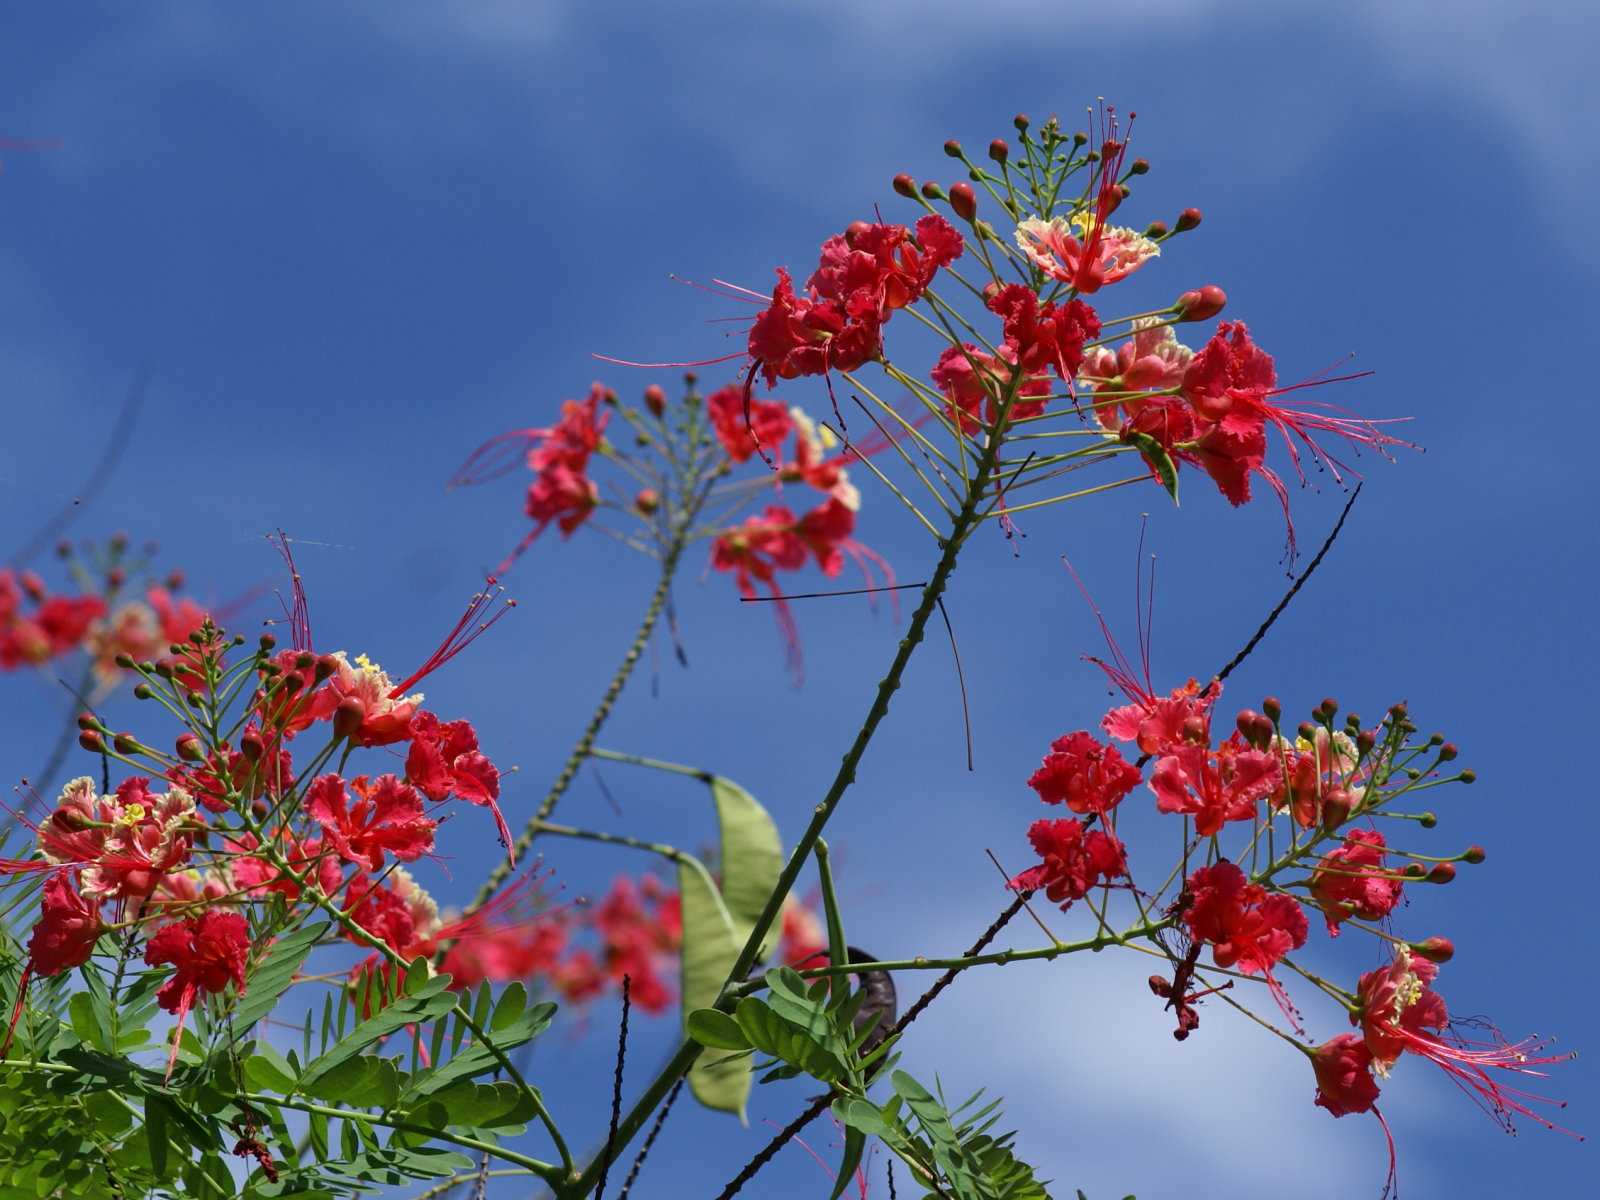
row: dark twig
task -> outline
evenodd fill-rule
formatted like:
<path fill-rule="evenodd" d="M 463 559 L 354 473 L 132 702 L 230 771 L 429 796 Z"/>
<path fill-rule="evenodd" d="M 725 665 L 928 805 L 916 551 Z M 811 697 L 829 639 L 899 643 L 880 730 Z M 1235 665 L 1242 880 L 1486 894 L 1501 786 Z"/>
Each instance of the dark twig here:
<path fill-rule="evenodd" d="M 944 622 L 949 637 L 961 695 L 963 712 L 967 758 L 967 766 L 969 773 L 974 769 L 970 712 L 962 667 L 957 642 L 942 597 L 937 600 L 940 615 Z"/>
<path fill-rule="evenodd" d="M 1223 680 L 1250 655 L 1296 594 L 1309 579 L 1332 546 L 1361 490 L 1362 485 L 1358 484 L 1352 493 L 1335 525 L 1320 549 L 1246 645 L 1215 677 L 1219 683 Z"/>
<path fill-rule="evenodd" d="M 719 1194 L 716 1200 L 730 1200 L 781 1148 L 827 1108 L 833 1096 L 825 1094 L 816 1098 L 760 1151 Z M 942 974 L 907 1012 L 885 1030 L 884 1037 L 888 1038 L 904 1030 L 959 973 L 959 968 L 951 968 Z M 1021 893 L 998 917 L 963 957 L 971 957 L 980 954 L 1032 895 L 1031 891 Z"/>
<path fill-rule="evenodd" d="M 686 1077 L 680 1077 L 668 1094 L 653 1124 L 631 1166 L 630 1170 L 618 1195 L 618 1200 L 626 1200 L 632 1186 L 646 1157 L 650 1151 L 686 1081 Z"/>
<path fill-rule="evenodd" d="M 596 1200 L 603 1200 L 606 1183 L 621 1112 L 623 1077 L 630 1008 L 630 991 L 631 977 L 625 973 L 622 978 L 622 1007 L 619 1038 L 614 1080 L 612 1113 L 606 1141 L 602 1153 L 602 1164 L 595 1192 Z"/>
<path fill-rule="evenodd" d="M 43 549 L 59 539 L 60 534 L 83 513 L 111 478 L 130 441 L 130 435 L 139 415 L 147 390 L 151 372 L 146 365 L 137 372 L 122 402 L 117 419 L 97 461 L 88 473 L 77 494 L 55 512 L 9 560 L 9 565 L 21 567 Z"/>
<path fill-rule="evenodd" d="M 786 594 L 779 596 L 741 596 L 739 601 L 754 603 L 801 599 L 834 597 L 913 589 L 925 587 L 925 582 L 907 584 L 878 586 L 862 588 L 797 594 Z"/>

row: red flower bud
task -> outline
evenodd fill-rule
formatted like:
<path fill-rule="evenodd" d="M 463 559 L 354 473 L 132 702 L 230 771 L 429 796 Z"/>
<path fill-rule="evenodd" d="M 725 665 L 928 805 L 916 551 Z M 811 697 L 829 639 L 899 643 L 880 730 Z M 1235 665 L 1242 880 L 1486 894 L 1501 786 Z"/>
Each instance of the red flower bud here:
<path fill-rule="evenodd" d="M 666 406 L 666 396 L 664 390 L 658 385 L 653 384 L 646 387 L 643 398 L 646 408 L 657 418 L 661 417 Z"/>
<path fill-rule="evenodd" d="M 900 174 L 895 176 L 892 182 L 893 189 L 896 193 L 908 198 L 914 198 L 916 192 L 914 179 L 908 174 Z"/>
<path fill-rule="evenodd" d="M 337 705 L 332 718 L 332 724 L 336 736 L 342 739 L 349 739 L 357 733 L 366 715 L 365 705 L 359 697 L 347 696 Z"/>
<path fill-rule="evenodd" d="M 1409 944 L 1409 949 L 1415 955 L 1437 964 L 1448 962 L 1453 957 L 1455 949 L 1453 943 L 1449 939 L 1435 936 L 1418 943 Z"/>
<path fill-rule="evenodd" d="M 1262 711 L 1275 725 L 1281 717 L 1282 709 L 1281 702 L 1273 697 L 1268 697 L 1262 701 Z"/>
<path fill-rule="evenodd" d="M 78 741 L 81 747 L 92 753 L 104 753 L 104 745 L 100 734 L 92 730 L 85 730 L 79 734 Z"/>
<path fill-rule="evenodd" d="M 963 153 L 960 142 L 954 139 L 949 139 L 944 144 L 944 150 L 947 155 L 954 158 L 961 158 Z"/>
<path fill-rule="evenodd" d="M 97 728 L 99 724 L 98 719 L 90 712 L 84 712 L 79 715 L 77 719 L 77 725 L 80 730 L 91 730 Z"/>
<path fill-rule="evenodd" d="M 930 200 L 945 200 L 947 197 L 942 187 L 933 181 L 928 181 L 921 186 L 920 191 L 923 197 Z"/>
<path fill-rule="evenodd" d="M 1457 873 L 1456 867 L 1451 863 L 1438 863 L 1433 866 L 1426 878 L 1426 883 L 1445 884 L 1453 881 Z"/>
<path fill-rule="evenodd" d="M 338 659 L 332 655 L 321 655 L 316 660 L 313 677 L 314 683 L 320 683 L 337 672 L 339 664 Z"/>
<path fill-rule="evenodd" d="M 1480 846 L 1471 846 L 1460 856 L 1462 860 L 1474 865 L 1482 863 L 1486 856 L 1484 849 Z"/>
<path fill-rule="evenodd" d="M 654 514 L 660 506 L 660 494 L 652 488 L 640 489 L 635 498 L 634 507 L 640 514 L 648 516 Z"/>
<path fill-rule="evenodd" d="M 1346 789 L 1331 789 L 1324 798 L 1321 819 L 1322 828 L 1329 832 L 1336 830 L 1348 821 L 1355 806 L 1355 795 Z"/>
<path fill-rule="evenodd" d="M 1185 232 L 1198 226 L 1202 220 L 1201 210 L 1191 207 L 1182 211 L 1177 219 L 1176 228 L 1178 232 Z"/>
<path fill-rule="evenodd" d="M 1030 125 L 1030 121 L 1027 115 L 1019 113 L 1014 117 L 1013 122 L 1014 126 L 1021 132 L 1025 132 Z"/>
<path fill-rule="evenodd" d="M 977 201 L 976 196 L 971 184 L 964 182 L 959 182 L 952 185 L 949 190 L 951 206 L 956 215 L 969 222 L 975 218 Z"/>
<path fill-rule="evenodd" d="M 1181 321 L 1206 320 L 1222 311 L 1226 304 L 1226 295 L 1222 288 L 1213 285 L 1208 285 L 1199 289 L 1187 291 L 1180 296 L 1174 307 Z"/>
<path fill-rule="evenodd" d="M 1169 232 L 1168 227 L 1164 222 L 1158 221 L 1152 221 L 1144 231 L 1144 236 L 1153 239 L 1159 239 L 1165 237 Z"/>
<path fill-rule="evenodd" d="M 185 732 L 176 739 L 176 754 L 181 760 L 189 762 L 198 762 L 204 759 L 204 748 L 200 738 L 192 732 Z"/>
<path fill-rule="evenodd" d="M 1003 163 L 1007 161 L 1009 154 L 1009 145 L 1002 139 L 997 138 L 991 142 L 988 151 L 989 157 L 996 162 Z"/>
<path fill-rule="evenodd" d="M 1132 175 L 1143 175 L 1149 171 L 1150 165 L 1147 159 L 1139 158 L 1130 163 L 1128 169 L 1128 173 Z"/>
<path fill-rule="evenodd" d="M 126 733 L 119 733 L 113 736 L 113 747 L 117 753 L 124 755 L 132 755 L 142 748 L 132 734 Z"/>
<path fill-rule="evenodd" d="M 240 750 L 246 759 L 252 762 L 257 762 L 262 758 L 265 752 L 265 742 L 256 731 L 248 731 L 240 737 Z"/>

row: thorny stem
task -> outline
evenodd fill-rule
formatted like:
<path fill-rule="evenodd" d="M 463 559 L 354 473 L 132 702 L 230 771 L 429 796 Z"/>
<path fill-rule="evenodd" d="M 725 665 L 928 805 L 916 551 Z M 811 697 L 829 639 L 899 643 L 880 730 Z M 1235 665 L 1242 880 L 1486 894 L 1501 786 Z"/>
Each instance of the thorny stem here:
<path fill-rule="evenodd" d="M 884 717 L 955 569 L 960 552 L 968 536 L 981 524 L 981 513 L 1005 439 L 995 436 L 983 447 L 948 536 L 941 539 L 942 551 L 886 675 L 880 682 L 870 708 L 829 789 L 815 809 L 812 820 L 796 844 L 725 983 L 717 1007 L 725 1010 L 732 1005 L 736 988 L 745 980 L 758 956 L 768 930 L 778 918 L 784 902 L 832 816 L 855 779 L 857 767 Z M 559 1197 L 575 1198 L 590 1195 L 609 1158 L 618 1154 L 630 1142 L 679 1077 L 688 1071 L 702 1048 L 687 1039 L 619 1123 L 615 1143 L 566 1186 L 556 1189 Z"/>
<path fill-rule="evenodd" d="M 659 581 L 650 599 L 639 628 L 589 722 L 547 794 L 514 842 L 507 857 L 492 869 L 465 910 L 467 916 L 481 909 L 510 876 L 515 859 L 523 858 L 588 757 L 601 730 L 645 649 L 664 610 L 679 563 L 690 539 L 690 530 L 706 498 L 703 489 L 686 504 L 671 532 L 671 538 L 662 557 Z"/>

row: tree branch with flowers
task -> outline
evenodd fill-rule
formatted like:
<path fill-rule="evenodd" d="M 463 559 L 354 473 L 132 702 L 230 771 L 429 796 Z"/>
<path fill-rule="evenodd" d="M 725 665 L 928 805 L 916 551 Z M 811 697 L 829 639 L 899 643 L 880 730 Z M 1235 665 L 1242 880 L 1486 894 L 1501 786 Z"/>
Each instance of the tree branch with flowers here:
<path fill-rule="evenodd" d="M 1186 1041 L 1213 1003 L 1238 1009 L 1307 1059 L 1314 1102 L 1337 1117 L 1379 1112 L 1380 1083 L 1409 1055 L 1432 1061 L 1504 1127 L 1523 1117 L 1556 1129 L 1536 1078 L 1561 1058 L 1544 1043 L 1453 1020 L 1436 984 L 1452 942 L 1403 932 L 1396 914 L 1409 888 L 1448 884 L 1484 850 L 1433 843 L 1433 789 L 1474 781 L 1443 736 L 1422 736 L 1403 702 L 1369 722 L 1326 699 L 1298 722 L 1273 698 L 1233 713 L 1222 705 L 1224 674 L 1160 686 L 1111 639 L 1098 665 L 1123 698 L 1094 729 L 1064 731 L 1018 779 L 1055 811 L 1023 832 L 1036 860 L 990 899 L 1005 911 L 972 945 L 883 960 L 852 944 L 826 841 L 975 533 L 1014 534 L 1019 516 L 1115 488 L 1213 485 L 1235 507 L 1268 490 L 1284 511 L 1288 560 L 1299 554 L 1280 453 L 1301 481 L 1308 460 L 1342 484 L 1350 455 L 1407 447 L 1380 422 L 1295 394 L 1242 321 L 1224 320 L 1194 349 L 1179 334 L 1225 311 L 1219 286 L 1192 287 L 1163 309 L 1112 317 L 1101 298 L 1202 222 L 1196 209 L 1138 230 L 1113 224 L 1146 168 L 1112 109 L 1097 110 L 1093 135 L 1017 118 L 1015 141 L 993 140 L 983 163 L 946 144 L 967 177 L 948 186 L 896 176 L 892 189 L 923 209 L 911 224 L 856 221 L 828 241 L 803 285 L 783 267 L 750 325 L 736 378 L 705 394 L 693 370 L 676 400 L 651 384 L 635 406 L 599 383 L 547 425 L 499 435 L 472 453 L 451 482 L 481 485 L 526 466 L 529 528 L 435 653 L 398 683 L 369 657 L 317 647 L 290 538 L 275 539 L 288 575 L 287 649 L 269 634 L 251 646 L 199 613 L 160 648 L 120 653 L 152 728 L 118 732 L 89 710 L 77 722 L 91 767 L 23 816 L 32 844 L 5 861 L 7 940 L 0 949 L 9 1009 L 0 1098 L 16 1147 L 0 1165 L 0 1183 L 45 1195 L 341 1196 L 398 1184 L 434 1196 L 453 1184 L 530 1176 L 560 1200 L 598 1195 L 629 1159 L 625 1192 L 680 1093 L 742 1119 L 757 1085 L 804 1076 L 822 1093 L 752 1162 L 729 1161 L 731 1196 L 824 1110 L 842 1130 L 833 1197 L 856 1185 L 875 1142 L 931 1197 L 1045 1197 L 1048 1193 L 993 1104 L 947 1098 L 898 1066 L 915 1018 L 967 970 L 1119 947 L 1151 957 L 1150 994 Z M 928 563 L 901 636 L 832 777 L 791 845 L 751 791 L 707 766 L 683 766 L 600 745 L 600 736 L 671 609 L 679 571 L 699 543 L 742 598 L 770 604 L 793 681 L 804 677 L 793 577 L 812 565 L 833 582 L 853 563 L 872 602 L 903 590 L 887 561 L 856 538 L 864 493 L 893 496 L 928 535 Z M 655 560 L 659 572 L 616 670 L 542 796 L 489 760 L 469 719 L 440 717 L 414 689 L 507 614 L 500 584 L 553 525 L 561 538 L 596 530 Z M 612 1120 L 601 1130 L 564 1123 L 519 1051 L 547 1032 L 558 1011 L 620 989 L 625 1010 L 668 1010 L 675 963 L 682 1037 L 650 1081 L 624 1095 L 619 1061 Z M 706 786 L 718 828 L 712 851 L 554 819 L 574 780 L 598 758 L 691 777 Z M 461 913 L 445 916 L 409 869 L 434 855 L 450 815 L 494 829 L 507 852 Z M 674 877 L 625 871 L 592 915 L 556 903 L 546 883 L 574 839 L 668 863 Z M 1330 978 L 1296 956 L 1310 943 L 1373 938 L 1377 963 Z M 941 346 L 930 362 L 891 358 L 886 330 L 896 316 Z M 810 376 L 827 386 L 823 420 L 767 396 Z M 0 649 L 48 626 L 11 589 Z M 1044 933 L 1040 945 L 993 947 L 1024 909 Z M 26 643 L 56 652 L 82 639 L 64 628 Z M 807 869 L 817 870 L 821 914 L 797 897 Z M 1159 838 L 1126 817 L 1137 804 L 1162 822 Z M 903 1015 L 895 1001 L 929 983 Z"/>

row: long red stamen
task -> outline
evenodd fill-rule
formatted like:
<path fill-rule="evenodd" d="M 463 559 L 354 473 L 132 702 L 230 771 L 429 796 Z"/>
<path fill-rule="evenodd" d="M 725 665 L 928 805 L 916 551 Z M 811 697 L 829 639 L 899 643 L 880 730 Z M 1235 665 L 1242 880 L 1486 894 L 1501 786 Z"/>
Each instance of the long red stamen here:
<path fill-rule="evenodd" d="M 504 588 L 496 586 L 496 579 L 491 577 L 486 580 L 486 591 L 475 594 L 468 608 L 441 644 L 424 662 L 421 667 L 394 687 L 388 694 L 388 699 L 398 699 L 412 686 L 459 653 L 517 604 L 513 598 L 486 620 L 475 624 L 481 614 L 503 594 Z"/>

